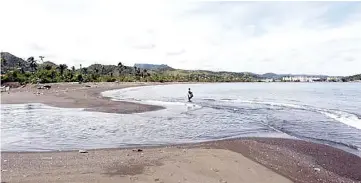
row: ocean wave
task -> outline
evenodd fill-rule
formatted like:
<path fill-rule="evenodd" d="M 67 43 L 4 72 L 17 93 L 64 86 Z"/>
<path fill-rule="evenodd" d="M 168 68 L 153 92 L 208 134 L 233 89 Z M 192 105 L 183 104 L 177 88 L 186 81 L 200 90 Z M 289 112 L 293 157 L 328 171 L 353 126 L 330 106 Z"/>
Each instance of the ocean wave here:
<path fill-rule="evenodd" d="M 297 109 L 312 111 L 320 113 L 326 116 L 327 117 L 337 121 L 353 127 L 359 129 L 361 129 L 361 119 L 355 114 L 350 113 L 343 111 L 328 109 L 317 108 L 309 106 L 303 105 L 290 104 L 284 103 L 264 102 L 257 102 L 255 103 L 262 104 L 263 104 L 275 106 L 288 107 L 292 108 Z"/>
<path fill-rule="evenodd" d="M 217 100 L 214 99 L 206 98 L 201 99 L 207 101 L 212 101 L 212 102 Z"/>
<path fill-rule="evenodd" d="M 359 129 L 361 129 L 361 120 L 357 114 L 353 114 L 348 112 L 336 110 L 328 109 L 317 108 L 315 107 L 304 105 L 292 104 L 286 103 L 268 102 L 260 101 L 242 100 L 238 99 L 236 100 L 231 100 L 234 102 L 246 103 L 253 104 L 259 104 L 271 106 L 285 107 L 290 108 L 311 111 L 323 114 L 327 117 L 339 122 L 343 123 L 349 126 Z M 228 101 L 226 100 L 220 100 L 223 101 Z"/>
<path fill-rule="evenodd" d="M 260 104 L 272 106 L 286 107 L 298 109 L 309 109 L 309 107 L 304 105 L 291 104 L 287 103 L 270 102 L 258 101 L 241 100 L 235 100 L 236 102 L 240 102 L 254 104 Z"/>
<path fill-rule="evenodd" d="M 350 126 L 357 128 L 357 129 L 361 129 L 361 120 L 357 115 L 341 111 L 324 110 L 320 110 L 319 112 L 330 118 L 334 119 L 335 120 L 343 123 Z"/>
<path fill-rule="evenodd" d="M 224 98 L 220 99 L 222 101 L 232 101 L 237 99 Z"/>

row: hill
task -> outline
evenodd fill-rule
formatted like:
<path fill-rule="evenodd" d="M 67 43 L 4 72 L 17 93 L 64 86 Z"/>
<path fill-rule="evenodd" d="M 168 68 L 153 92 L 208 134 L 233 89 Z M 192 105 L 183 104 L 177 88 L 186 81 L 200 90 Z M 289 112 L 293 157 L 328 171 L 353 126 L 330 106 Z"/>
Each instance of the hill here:
<path fill-rule="evenodd" d="M 133 67 L 125 66 L 121 67 L 114 65 L 107 65 L 97 64 L 93 64 L 88 67 L 85 67 L 88 73 L 96 73 L 102 75 L 111 75 L 118 76 L 126 74 L 131 74 L 135 72 Z"/>
<path fill-rule="evenodd" d="M 18 69 L 19 67 L 23 67 L 25 71 L 29 71 L 30 70 L 30 66 L 27 62 L 20 58 L 15 56 L 10 53 L 6 52 L 2 52 L 0 53 L 1 63 L 1 74 L 3 74 L 10 70 Z"/>
<path fill-rule="evenodd" d="M 44 61 L 46 62 L 42 62 L 44 63 L 40 65 L 45 65 L 43 66 L 48 65 L 55 68 L 59 66 L 58 65 L 50 61 Z"/>
<path fill-rule="evenodd" d="M 141 68 L 141 69 L 154 70 L 174 70 L 173 68 L 167 65 L 163 64 L 158 65 L 156 64 L 151 64 L 141 63 L 138 63 L 134 64 L 134 67 Z"/>
<path fill-rule="evenodd" d="M 257 75 L 252 73 L 244 72 L 225 72 L 227 71 L 218 72 L 203 70 L 189 70 L 176 69 L 172 70 L 167 70 L 159 72 L 163 75 L 167 75 L 169 80 L 165 80 L 168 81 L 172 81 L 172 79 L 178 81 L 188 81 L 205 82 L 209 81 L 216 82 L 245 82 L 256 81 L 261 78 Z"/>
<path fill-rule="evenodd" d="M 266 73 L 261 75 L 260 76 L 260 77 L 270 79 L 278 79 L 283 77 L 284 76 L 273 73 Z"/>
<path fill-rule="evenodd" d="M 361 74 L 359 74 L 355 75 L 349 76 L 342 78 L 342 81 L 346 82 L 349 81 L 361 81 Z"/>
<path fill-rule="evenodd" d="M 0 53 L 1 63 L 1 74 L 4 74 L 10 71 L 14 70 L 18 70 L 24 72 L 28 72 L 33 71 L 32 67 L 31 66 L 31 57 L 29 57 L 25 62 L 25 60 L 14 55 L 10 53 L 6 52 L 2 52 Z M 58 65 L 50 61 L 46 61 L 41 64 L 35 64 L 37 65 L 37 69 L 45 69 L 46 66 L 50 66 L 51 68 L 55 69 L 59 66 Z M 35 62 L 38 62 L 35 60 L 34 58 Z"/>
<path fill-rule="evenodd" d="M 158 65 L 154 64 L 135 64 L 134 67 L 122 65 L 121 63 L 114 65 L 93 64 L 87 67 L 84 67 L 80 69 L 74 69 L 73 67 L 62 64 L 58 65 L 52 62 L 48 61 L 41 64 L 33 57 L 29 57 L 26 61 L 11 54 L 4 51 L 1 55 L 1 72 L 4 74 L 1 78 L 1 82 L 8 82 L 33 83 L 39 81 L 44 83 L 53 82 L 73 82 L 78 81 L 87 82 L 110 81 L 117 81 L 132 82 L 136 81 L 169 82 L 246 82 L 257 81 L 260 79 L 259 75 L 246 72 L 218 72 L 203 70 L 189 70 L 175 69 L 167 65 L 163 64 Z"/>

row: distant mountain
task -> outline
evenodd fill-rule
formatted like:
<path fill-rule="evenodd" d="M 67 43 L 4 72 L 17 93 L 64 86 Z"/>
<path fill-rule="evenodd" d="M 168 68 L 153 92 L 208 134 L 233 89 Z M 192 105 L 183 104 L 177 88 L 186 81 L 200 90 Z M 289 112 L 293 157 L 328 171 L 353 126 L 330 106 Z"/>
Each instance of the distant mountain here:
<path fill-rule="evenodd" d="M 11 54 L 11 53 L 6 52 L 2 52 L 0 53 L 1 57 L 1 73 L 3 74 L 7 72 L 8 71 L 23 68 L 25 72 L 28 71 L 32 71 L 31 66 L 30 68 L 30 63 L 21 58 L 18 57 Z M 46 61 L 42 63 L 43 64 L 38 63 L 38 67 L 41 68 L 47 66 L 45 65 L 49 65 L 54 68 L 58 67 L 58 65 L 50 61 Z"/>
<path fill-rule="evenodd" d="M 163 64 L 158 65 L 156 64 L 143 64 L 137 63 L 133 65 L 135 66 L 133 67 L 142 68 L 140 69 L 155 70 L 173 70 L 175 69 L 167 65 Z"/>
<path fill-rule="evenodd" d="M 261 78 L 273 79 L 277 79 L 282 77 L 284 76 L 273 73 L 266 73 L 259 76 L 263 77 Z"/>
<path fill-rule="evenodd" d="M 325 75 L 315 75 L 299 74 L 280 74 L 270 73 L 267 73 L 259 75 L 260 77 L 268 79 L 281 79 L 283 77 L 301 76 L 302 77 L 313 77 L 326 78 L 329 76 Z"/>
<path fill-rule="evenodd" d="M 120 74 L 118 73 L 129 74 L 134 72 L 134 70 L 132 67 L 124 66 L 121 71 L 118 66 L 114 65 L 107 65 L 97 64 L 93 64 L 84 68 L 88 68 L 87 69 L 88 74 L 89 73 L 97 73 L 103 75 L 110 75 L 111 73 L 115 76 L 117 76 Z"/>
<path fill-rule="evenodd" d="M 13 70 L 16 68 L 23 67 L 26 71 L 30 70 L 30 67 L 28 63 L 22 59 L 11 54 L 11 53 L 6 52 L 2 52 L 0 53 L 1 59 L 1 73 L 4 73 L 8 71 L 9 70 Z"/>
<path fill-rule="evenodd" d="M 134 67 L 130 66 L 106 65 L 98 64 L 93 64 L 88 67 L 82 67 L 81 73 L 93 76 L 99 75 L 106 76 L 118 76 L 122 75 L 131 79 L 132 76 L 143 76 L 144 74 L 152 77 L 152 81 L 156 81 L 160 80 L 165 81 L 205 81 L 224 82 L 247 81 L 258 81 L 261 79 L 282 79 L 282 77 L 292 76 L 296 76 L 317 77 L 323 79 L 329 76 L 325 75 L 290 74 L 280 74 L 272 73 L 258 74 L 247 72 L 234 72 L 220 71 L 198 70 L 191 70 L 175 69 L 165 64 L 158 64 L 136 63 Z M 31 71 L 30 62 L 15 56 L 7 52 L 1 52 L 1 74 L 4 74 L 12 70 Z M 50 61 L 46 61 L 42 63 L 38 63 L 38 70 L 45 69 L 45 66 L 49 65 L 54 69 L 58 67 L 58 65 Z M 360 74 L 347 77 L 339 77 L 346 81 L 360 80 Z M 67 70 L 71 70 L 71 66 L 68 66 Z M 78 68 L 76 72 L 81 71 Z"/>
<path fill-rule="evenodd" d="M 49 65 L 53 67 L 57 67 L 58 65 L 50 61 L 45 61 L 45 63 L 44 61 L 42 65 Z"/>

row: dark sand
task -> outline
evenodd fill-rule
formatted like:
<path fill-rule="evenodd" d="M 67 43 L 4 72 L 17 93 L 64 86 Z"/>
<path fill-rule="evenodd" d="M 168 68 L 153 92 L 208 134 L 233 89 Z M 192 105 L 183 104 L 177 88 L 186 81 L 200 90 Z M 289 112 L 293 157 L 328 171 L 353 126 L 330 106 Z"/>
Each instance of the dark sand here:
<path fill-rule="evenodd" d="M 248 138 L 246 139 L 238 139 L 165 147 L 143 148 L 143 152 L 134 152 L 129 149 L 108 149 L 90 150 L 86 153 L 80 153 L 76 151 L 62 152 L 25 152 L 21 153 L 11 152 L 2 152 L 1 160 L 2 182 L 9 182 L 223 182 L 288 182 L 311 183 L 361 182 L 361 158 L 357 156 L 332 147 L 298 140 L 263 138 Z"/>
<path fill-rule="evenodd" d="M 273 138 L 250 138 L 246 139 L 230 140 L 212 142 L 206 143 L 208 147 L 226 149 L 243 154 L 245 156 L 287 177 L 295 182 L 303 182 L 307 183 L 320 182 L 361 182 L 361 158 L 355 155 L 327 145 L 313 143 L 300 140 Z"/>

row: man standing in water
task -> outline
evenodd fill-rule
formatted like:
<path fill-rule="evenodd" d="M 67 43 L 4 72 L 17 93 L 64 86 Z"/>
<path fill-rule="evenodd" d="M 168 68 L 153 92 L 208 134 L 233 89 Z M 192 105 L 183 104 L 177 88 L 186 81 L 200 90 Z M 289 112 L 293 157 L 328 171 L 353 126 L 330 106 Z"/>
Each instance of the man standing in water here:
<path fill-rule="evenodd" d="M 188 90 L 188 101 L 191 102 L 192 97 L 193 99 L 193 94 L 190 88 Z"/>

